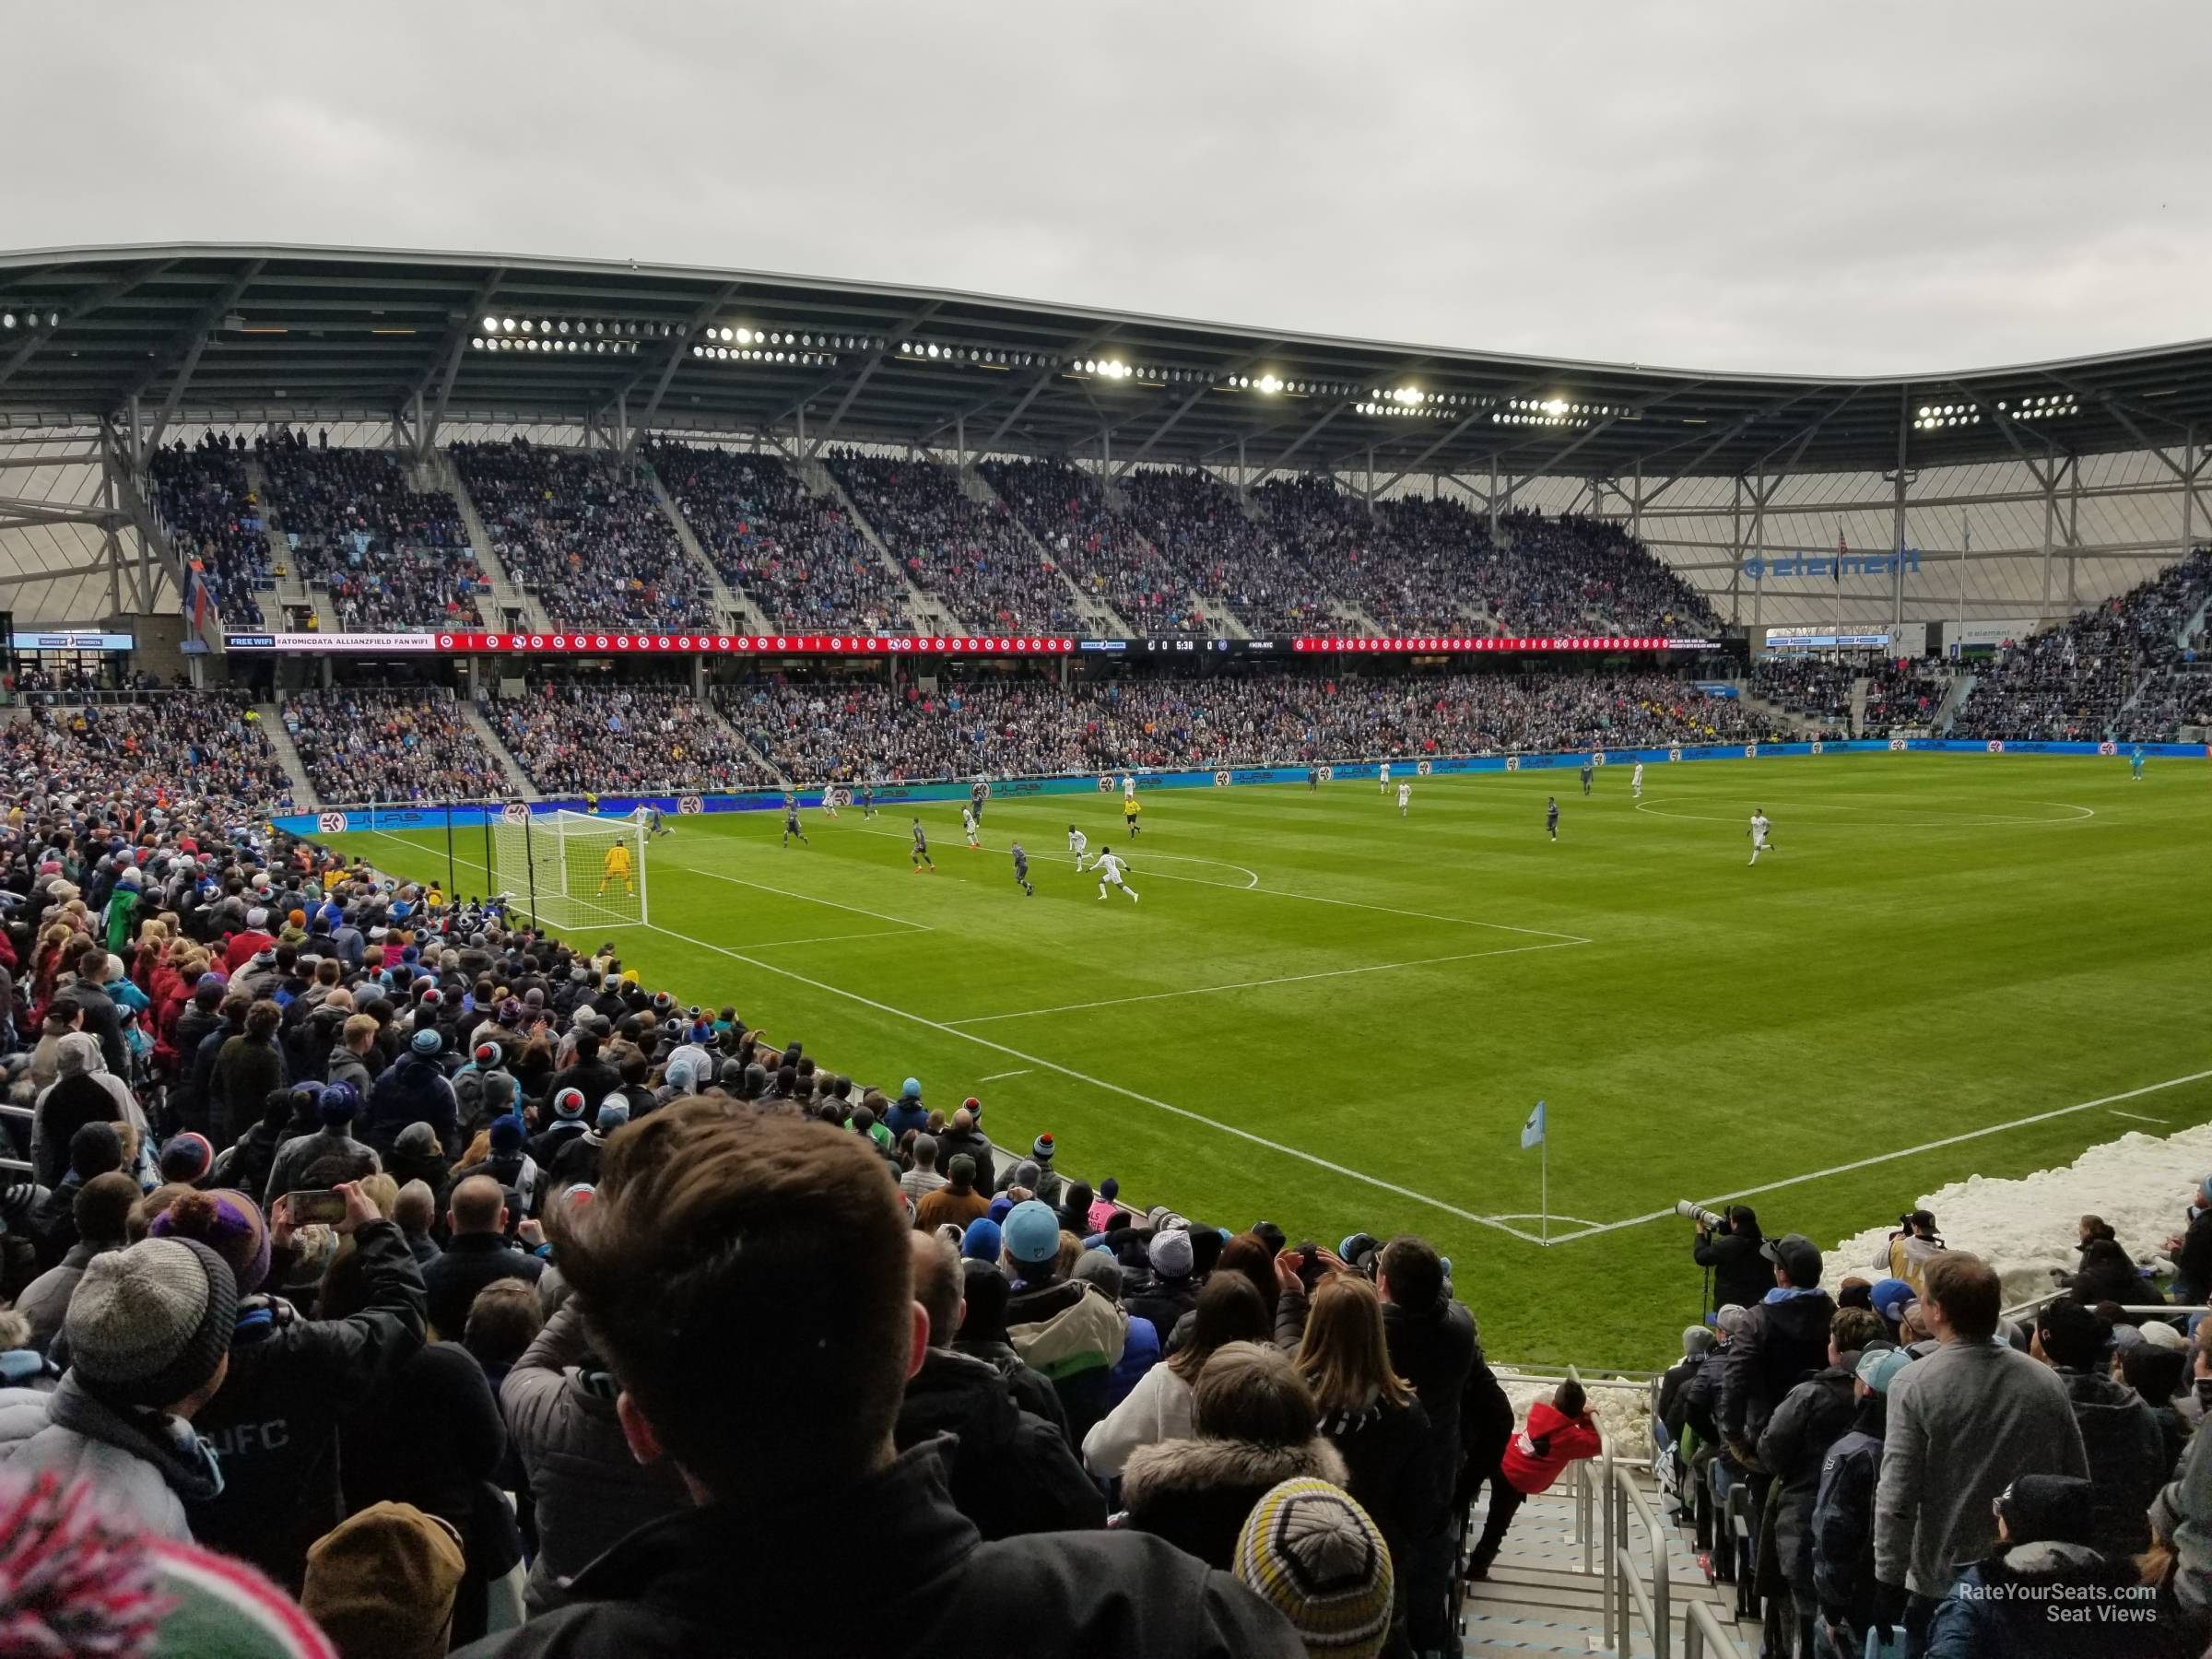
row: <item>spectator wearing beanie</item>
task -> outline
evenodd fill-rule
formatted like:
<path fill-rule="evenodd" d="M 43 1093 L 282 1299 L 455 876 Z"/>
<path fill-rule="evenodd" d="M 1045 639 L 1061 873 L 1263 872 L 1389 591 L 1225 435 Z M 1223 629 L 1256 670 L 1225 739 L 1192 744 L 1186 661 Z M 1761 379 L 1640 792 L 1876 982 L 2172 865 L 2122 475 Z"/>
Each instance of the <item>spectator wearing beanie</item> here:
<path fill-rule="evenodd" d="M 631 1114 L 627 1101 L 618 1096 L 602 1104 L 590 1129 L 572 1136 L 560 1147 L 549 1182 L 549 1191 L 581 1185 L 595 1185 L 609 1137 L 628 1124 Z"/>
<path fill-rule="evenodd" d="M 980 1128 L 981 1102 L 971 1097 L 953 1117 L 946 1131 L 938 1136 L 941 1159 L 965 1155 L 972 1159 L 976 1191 L 989 1195 L 999 1191 L 993 1146 Z"/>
<path fill-rule="evenodd" d="M 170 1538 L 189 1540 L 194 1535 L 186 1506 L 209 1502 L 224 1485 L 213 1453 L 193 1430 L 193 1419 L 222 1384 L 227 1371 L 238 1296 L 229 1271 L 217 1253 L 188 1240 L 151 1239 L 88 1262 L 63 1324 L 72 1363 L 49 1400 L 46 1425 L 6 1453 L 11 1472 L 87 1481 L 100 1512 Z"/>
<path fill-rule="evenodd" d="M 895 1145 L 908 1131 L 924 1132 L 927 1129 L 928 1111 L 923 1100 L 922 1088 L 918 1079 L 910 1077 L 904 1080 L 899 1099 L 883 1109 L 878 1115 Z"/>
<path fill-rule="evenodd" d="M 1285 1618 L 1232 1581 L 1151 1538 L 1094 1530 L 984 1541 L 950 1503 L 941 1445 L 895 1453 L 890 1441 L 904 1383 L 926 1339 L 912 1300 L 911 1221 L 877 1159 L 855 1136 L 782 1118 L 726 1118 L 717 1103 L 690 1100 L 652 1113 L 614 1144 L 598 1194 L 571 1227 L 561 1211 L 556 1235 L 564 1272 L 619 1382 L 625 1436 L 641 1455 L 673 1459 L 699 1504 L 633 1533 L 576 1576 L 571 1604 L 468 1652 L 467 1659 L 614 1653 L 636 1659 L 726 1649 L 733 1609 L 742 1609 L 745 1645 L 763 1653 L 865 1653 L 900 1659 L 967 1651 L 982 1629 L 1046 1632 L 1055 1651 L 1191 1659 L 1205 1653 L 1291 1659 L 1303 1650 Z M 850 1552 L 821 1547 L 831 1536 L 869 1539 L 865 1594 L 856 1594 Z M 799 1340 L 763 1340 L 765 1333 L 804 1331 Z"/>
<path fill-rule="evenodd" d="M 243 1284 L 229 1380 L 196 1423 L 222 1458 L 222 1494 L 194 1516 L 199 1540 L 247 1559 L 296 1594 L 310 1546 L 342 1519 L 338 1429 L 341 1421 L 379 1393 L 422 1340 L 424 1291 L 420 1274 L 398 1226 L 381 1217 L 358 1182 L 339 1184 L 347 1213 L 332 1230 L 351 1241 L 351 1275 L 360 1305 L 341 1316 L 312 1319 L 263 1284 Z M 249 1275 L 262 1262 L 274 1282 L 299 1273 L 300 1241 L 281 1196 L 262 1240 L 253 1236 L 259 1213 L 239 1194 L 182 1194 L 155 1223 L 172 1234 L 203 1235 Z"/>
<path fill-rule="evenodd" d="M 378 1502 L 352 1515 L 311 1547 L 301 1606 L 331 1638 L 346 1659 L 443 1659 L 452 1639 L 453 1605 L 466 1567 L 460 1539 L 451 1524 L 407 1503 Z"/>
<path fill-rule="evenodd" d="M 1076 1181 L 1067 1183 L 1058 1205 L 1063 1230 L 1079 1239 L 1087 1237 L 1089 1231 L 1088 1220 L 1093 1200 L 1092 1189 L 1087 1182 Z"/>
<path fill-rule="evenodd" d="M 1111 1371 L 1107 1399 L 1109 1410 L 1119 1406 L 1147 1371 L 1159 1362 L 1162 1357 L 1158 1334 L 1148 1323 L 1120 1312 L 1124 1334 L 1123 1354 Z M 1119 1311 L 1125 1277 L 1118 1262 L 1106 1250 L 1081 1248 L 1068 1276 L 1092 1287 Z"/>
<path fill-rule="evenodd" d="M 1194 1274 L 1195 1250 L 1191 1232 L 1186 1226 L 1156 1230 L 1145 1248 L 1151 1277 L 1128 1293 L 1124 1302 L 1132 1317 L 1147 1319 L 1160 1335 L 1163 1345 L 1184 1313 L 1194 1308 L 1199 1289 Z"/>
<path fill-rule="evenodd" d="M 585 1117 L 586 1099 L 580 1088 L 567 1088 L 556 1091 L 551 1100 L 552 1123 L 527 1143 L 530 1154 L 542 1169 L 551 1171 L 560 1149 L 571 1139 L 584 1133 L 588 1126 Z"/>
<path fill-rule="evenodd" d="M 1086 1236 L 1102 1234 L 1113 1226 L 1118 1213 L 1119 1182 L 1116 1178 L 1109 1176 L 1100 1182 L 1087 1218 Z"/>
<path fill-rule="evenodd" d="M 1062 1207 L 1068 1180 L 1053 1169 L 1053 1159 L 1056 1149 L 1055 1138 L 1049 1131 L 1039 1135 L 1032 1144 L 1030 1159 L 1036 1166 L 1035 1177 L 1030 1183 L 1033 1195 L 1056 1210 Z"/>
<path fill-rule="evenodd" d="M 450 1183 L 450 1165 L 434 1128 L 427 1123 L 414 1123 L 403 1129 L 395 1138 L 391 1154 L 384 1160 L 384 1171 L 403 1186 L 411 1182 L 422 1182 L 435 1194 L 443 1192 Z"/>
<path fill-rule="evenodd" d="M 1391 1632 L 1394 1596 L 1392 1554 L 1372 1517 L 1347 1490 L 1324 1481 L 1294 1477 L 1269 1489 L 1253 1507 L 1238 1535 L 1234 1569 L 1237 1579 L 1287 1617 L 1304 1642 L 1308 1659 L 1378 1659 Z"/>
<path fill-rule="evenodd" d="M 938 1227 L 951 1224 L 964 1230 L 984 1217 L 990 1204 L 975 1186 L 975 1167 L 972 1158 L 963 1152 L 948 1159 L 946 1182 L 923 1195 L 915 1206 L 915 1225 L 918 1230 L 934 1231 Z"/>
<path fill-rule="evenodd" d="M 33 1279 L 15 1301 L 15 1312 L 23 1316 L 29 1328 L 27 1344 L 43 1354 L 62 1327 L 67 1309 L 88 1265 L 94 1257 L 124 1248 L 129 1212 L 140 1195 L 135 1181 L 118 1171 L 93 1177 L 77 1189 L 72 1206 L 78 1240 L 55 1265 Z"/>
<path fill-rule="evenodd" d="M 1830 1326 L 1836 1310 L 1833 1299 L 1818 1287 L 1824 1265 L 1820 1251 L 1802 1235 L 1794 1233 L 1761 1242 L 1760 1256 L 1770 1264 L 1773 1284 L 1760 1300 L 1748 1305 L 1749 1320 L 1730 1345 L 1717 1420 L 1735 1462 L 1747 1468 L 1758 1468 L 1757 1444 L 1770 1417 L 1798 1379 L 1826 1364 Z"/>
<path fill-rule="evenodd" d="M 442 1036 L 434 1029 L 416 1030 L 399 1058 L 378 1077 L 371 1089 L 365 1116 L 364 1139 L 381 1153 L 391 1148 L 399 1132 L 411 1123 L 429 1123 L 450 1158 L 460 1151 L 459 1116 L 456 1097 L 440 1059 L 445 1050 Z"/>
<path fill-rule="evenodd" d="M 2156 1656 L 2193 1652 L 2196 1645 L 2175 1630 L 2157 1628 L 2146 1618 L 2129 1637 L 2117 1641 L 2112 1624 L 2097 1620 L 2098 1606 L 2155 1613 L 2159 1606 L 2131 1559 L 2099 1551 L 2094 1543 L 2096 1503 L 2088 1480 L 2044 1474 L 2023 1476 L 2012 1482 L 1994 1502 L 1996 1535 L 1990 1555 L 1966 1567 L 1948 1594 L 1932 1614 L 1924 1652 L 1936 1659 L 2008 1659 L 2012 1655 L 2035 1655 L 2037 1659 L 2103 1659 L 2117 1652 Z M 2061 1609 L 2078 1609 L 2072 1620 L 2053 1618 Z"/>
<path fill-rule="evenodd" d="M 162 1182 L 199 1186 L 207 1185 L 214 1159 L 214 1149 L 206 1138 L 194 1132 L 187 1131 L 171 1138 L 161 1147 L 158 1161 L 158 1172 Z"/>
<path fill-rule="evenodd" d="M 1319 1415 L 1312 1395 L 1287 1356 L 1268 1342 L 1230 1342 L 1215 1351 L 1198 1375 L 1194 1390 L 1194 1436 L 1141 1447 L 1131 1455 L 1124 1473 L 1124 1524 L 1162 1536 L 1210 1565 L 1232 1567 L 1242 1525 L 1265 1494 L 1285 1480 L 1311 1477 L 1342 1487 L 1347 1474 L 1340 1454 L 1315 1432 Z"/>
<path fill-rule="evenodd" d="M 310 1093 L 289 1088 L 273 1091 L 265 1102 L 262 1116 L 244 1135 L 217 1157 L 209 1184 L 232 1187 L 256 1197 L 266 1194 L 277 1150 L 285 1141 L 312 1131 L 318 1124 L 314 1108 L 319 1103 L 320 1090 Z M 299 1121 L 300 1110 L 304 1109 L 305 1122 Z"/>
<path fill-rule="evenodd" d="M 929 1318 L 928 1344 L 920 1367 L 908 1381 L 893 1430 L 894 1445 L 902 1451 L 954 1434 L 947 1479 L 953 1504 L 988 1539 L 1036 1533 L 1104 1527 L 1107 1507 L 1055 1425 L 1020 1409 L 1006 1379 L 988 1362 L 953 1351 L 965 1289 L 960 1263 L 951 1245 L 932 1232 L 912 1234 L 915 1300 Z"/>
<path fill-rule="evenodd" d="M 477 1175 L 488 1176 L 500 1185 L 507 1210 L 507 1233 L 512 1239 L 522 1219 L 535 1214 L 544 1183 L 544 1173 L 526 1151 L 525 1125 L 518 1116 L 504 1114 L 491 1121 L 487 1129 L 487 1153 L 482 1162 L 465 1164 L 454 1171 L 446 1189 L 449 1205 L 453 1191 L 464 1181 Z M 457 1341 L 460 1333 L 455 1330 L 451 1336 Z"/>
<path fill-rule="evenodd" d="M 315 1101 L 315 1115 L 320 1126 L 315 1132 L 285 1142 L 277 1150 L 263 1202 L 272 1209 L 278 1198 L 302 1186 L 306 1171 L 326 1157 L 337 1156 L 352 1159 L 376 1159 L 375 1151 L 350 1133 L 363 1106 L 359 1092 L 349 1084 L 335 1083 L 322 1089 Z"/>

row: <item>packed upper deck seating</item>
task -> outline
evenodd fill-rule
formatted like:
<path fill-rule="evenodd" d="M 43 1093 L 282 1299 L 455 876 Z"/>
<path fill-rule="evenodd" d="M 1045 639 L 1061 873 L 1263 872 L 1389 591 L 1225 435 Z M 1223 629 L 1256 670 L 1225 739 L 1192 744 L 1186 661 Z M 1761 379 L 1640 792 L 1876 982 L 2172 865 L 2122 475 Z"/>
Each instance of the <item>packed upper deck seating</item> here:
<path fill-rule="evenodd" d="M 249 487 L 243 462 L 248 449 L 242 438 L 234 442 L 229 434 L 207 433 L 191 447 L 182 439 L 154 453 L 147 463 L 152 509 L 160 521 L 173 554 L 184 568 L 199 563 L 210 600 L 225 623 L 258 626 L 264 619 L 258 591 L 274 583 L 262 508 Z"/>
<path fill-rule="evenodd" d="M 456 503 L 445 490 L 419 491 L 411 487 L 397 456 L 386 451 L 310 448 L 302 438 L 281 434 L 260 451 L 272 512 L 299 576 L 326 588 L 340 628 L 349 630 L 378 629 L 408 630 L 478 626 L 475 596 L 487 589 Z"/>
<path fill-rule="evenodd" d="M 1014 512 L 1087 594 L 1108 604 L 1138 637 L 1219 634 L 1219 618 L 1207 617 L 1206 604 L 1182 567 L 1154 547 L 1130 514 L 1109 504 L 1095 478 L 1065 462 L 989 460 L 978 468 Z"/>
<path fill-rule="evenodd" d="M 441 689 L 398 690 L 344 688 L 292 692 L 281 705 L 282 719 L 318 795 L 326 803 L 477 800 L 512 795 L 512 784 L 451 694 Z"/>
<path fill-rule="evenodd" d="M 520 438 L 502 443 L 456 443 L 449 451 L 500 562 L 512 581 L 538 594 L 554 627 L 564 629 L 607 628 L 646 631 L 710 629 L 718 625 L 707 576 L 685 549 L 649 487 L 635 472 L 594 455 L 534 444 Z"/>

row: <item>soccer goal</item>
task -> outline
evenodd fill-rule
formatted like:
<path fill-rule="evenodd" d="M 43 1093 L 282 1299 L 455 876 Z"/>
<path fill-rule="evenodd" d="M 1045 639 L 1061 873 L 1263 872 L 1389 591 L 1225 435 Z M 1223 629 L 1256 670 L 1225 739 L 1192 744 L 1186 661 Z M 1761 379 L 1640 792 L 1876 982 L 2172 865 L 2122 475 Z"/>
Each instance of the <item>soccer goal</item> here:
<path fill-rule="evenodd" d="M 547 815 L 512 812 L 499 821 L 493 833 L 497 888 L 510 894 L 510 907 L 555 930 L 647 923 L 649 916 L 644 825 L 634 818 L 600 817 L 563 809 Z"/>

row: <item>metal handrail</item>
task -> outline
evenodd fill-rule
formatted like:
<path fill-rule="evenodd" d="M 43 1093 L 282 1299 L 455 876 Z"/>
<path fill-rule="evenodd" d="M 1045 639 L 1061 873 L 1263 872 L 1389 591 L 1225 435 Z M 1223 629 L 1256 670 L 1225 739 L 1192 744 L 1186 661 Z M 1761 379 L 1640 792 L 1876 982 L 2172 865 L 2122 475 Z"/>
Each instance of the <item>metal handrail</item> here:
<path fill-rule="evenodd" d="M 1608 1637 L 1620 1653 L 1630 1652 L 1630 1603 L 1642 1618 L 1653 1646 L 1653 1659 L 1667 1659 L 1671 1643 L 1671 1586 L 1668 1536 L 1625 1467 L 1614 1467 L 1607 1457 L 1610 1482 L 1608 1583 L 1619 1587 L 1605 1598 L 1617 1621 L 1608 1627 Z M 1641 1580 L 1640 1566 L 1627 1543 L 1630 1512 L 1643 1528 L 1651 1551 L 1652 1578 L 1648 1593 Z"/>
<path fill-rule="evenodd" d="M 1706 1602 L 1692 1601 L 1688 1604 L 1682 1659 L 1708 1659 L 1709 1653 L 1724 1659 L 1742 1659 L 1742 1650 Z"/>

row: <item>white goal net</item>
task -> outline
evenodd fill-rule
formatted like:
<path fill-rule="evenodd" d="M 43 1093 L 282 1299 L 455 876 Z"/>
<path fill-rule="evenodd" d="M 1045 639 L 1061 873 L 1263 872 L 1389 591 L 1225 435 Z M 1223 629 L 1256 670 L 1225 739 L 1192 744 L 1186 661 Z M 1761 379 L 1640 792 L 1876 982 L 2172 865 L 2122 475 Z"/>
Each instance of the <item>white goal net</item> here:
<path fill-rule="evenodd" d="M 559 930 L 649 922 L 644 826 L 633 818 L 599 817 L 565 809 L 543 815 L 510 810 L 494 828 L 496 888 L 508 894 L 510 910 L 528 914 L 543 926 Z"/>

